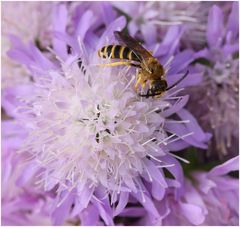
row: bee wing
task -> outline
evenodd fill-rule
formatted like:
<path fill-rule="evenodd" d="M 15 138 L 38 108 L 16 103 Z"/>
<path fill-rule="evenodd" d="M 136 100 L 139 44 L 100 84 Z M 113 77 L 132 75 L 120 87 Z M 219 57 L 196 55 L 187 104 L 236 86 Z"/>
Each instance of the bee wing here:
<path fill-rule="evenodd" d="M 114 34 L 116 38 L 120 43 L 125 45 L 131 49 L 140 59 L 138 60 L 145 62 L 145 59 L 151 58 L 153 57 L 148 50 L 147 50 L 136 40 L 132 37 L 123 33 L 124 32 L 115 31 Z"/>

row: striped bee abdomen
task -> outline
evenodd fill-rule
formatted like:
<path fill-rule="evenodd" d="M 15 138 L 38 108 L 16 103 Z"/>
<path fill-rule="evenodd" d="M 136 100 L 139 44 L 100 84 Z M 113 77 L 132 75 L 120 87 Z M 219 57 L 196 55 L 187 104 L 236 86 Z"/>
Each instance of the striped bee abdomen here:
<path fill-rule="evenodd" d="M 108 45 L 110 46 L 105 46 L 98 50 L 98 53 L 99 57 L 106 58 L 119 59 L 123 59 L 136 61 L 140 62 L 140 60 L 141 58 L 137 55 L 129 48 L 125 46 L 115 45 Z"/>

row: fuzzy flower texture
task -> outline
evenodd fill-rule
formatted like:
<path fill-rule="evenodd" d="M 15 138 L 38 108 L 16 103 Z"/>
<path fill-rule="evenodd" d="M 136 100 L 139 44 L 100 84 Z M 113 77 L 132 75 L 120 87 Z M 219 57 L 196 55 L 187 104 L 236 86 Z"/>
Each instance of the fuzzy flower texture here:
<path fill-rule="evenodd" d="M 194 171 L 189 173 L 189 179 L 184 176 L 182 164 L 190 163 L 184 157 L 183 149 L 193 148 L 207 150 L 211 134 L 203 131 L 194 117 L 186 108 L 189 96 L 183 93 L 185 87 L 198 86 L 203 79 L 203 72 L 191 63 L 200 56 L 191 49 L 182 49 L 180 41 L 184 30 L 181 25 L 169 26 L 161 42 L 149 45 L 164 52 L 155 55 L 165 68 L 167 81 L 170 86 L 177 81 L 189 70 L 188 77 L 157 99 L 140 97 L 133 88 L 136 77 L 136 68 L 125 66 L 107 67 L 99 66 L 113 60 L 98 58 L 97 51 L 104 45 L 117 44 L 113 31 L 122 31 L 127 25 L 126 18 L 118 14 L 113 3 L 52 3 L 51 40 L 47 40 L 50 45 L 42 50 L 32 38 L 25 45 L 16 34 L 9 34 L 11 48 L 8 52 L 8 57 L 24 70 L 27 80 L 5 85 L 2 91 L 2 108 L 6 117 L 2 122 L 2 221 L 3 225 L 160 225 L 223 225 L 227 224 L 236 225 L 238 221 L 238 179 L 226 175 L 230 172 L 238 170 L 238 156 L 219 166 L 214 167 L 210 172 Z M 225 214 L 220 218 L 214 218 L 219 211 Z M 41 44 L 45 42 L 39 37 Z M 107 17 L 101 10 L 107 12 Z M 22 75 L 13 75 L 20 78 Z"/>
<path fill-rule="evenodd" d="M 239 23 L 238 3 L 233 3 L 231 12 L 226 20 L 224 17 L 223 11 L 217 6 L 212 7 L 209 13 L 206 37 L 207 41 L 207 47 L 195 54 L 202 60 L 196 65 L 204 72 L 205 76 L 203 81 L 200 86 L 194 87 L 192 90 L 192 99 L 190 102 L 195 103 L 197 102 L 200 107 L 200 111 L 196 111 L 198 109 L 193 103 L 189 108 L 193 111 L 194 115 L 198 118 L 205 130 L 211 131 L 213 135 L 213 140 L 210 142 L 217 148 L 215 152 L 209 151 L 210 154 L 217 156 L 221 158 L 238 154 L 237 148 L 239 144 L 239 131 L 238 127 L 239 121 L 238 117 L 239 115 L 238 107 L 239 99 L 239 77 L 238 79 L 239 71 L 239 44 L 239 29 L 238 31 Z"/>

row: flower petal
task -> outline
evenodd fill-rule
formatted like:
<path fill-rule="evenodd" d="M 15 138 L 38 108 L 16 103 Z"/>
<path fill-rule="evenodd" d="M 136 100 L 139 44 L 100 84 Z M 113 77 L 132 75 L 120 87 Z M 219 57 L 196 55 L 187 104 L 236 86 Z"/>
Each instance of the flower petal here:
<path fill-rule="evenodd" d="M 236 39 L 239 32 L 239 7 L 238 2 L 233 2 L 232 5 L 232 10 L 229 16 L 227 24 L 227 31 L 233 32 L 232 33 L 233 40 L 235 40 Z"/>
<path fill-rule="evenodd" d="M 185 106 L 188 101 L 189 97 L 189 95 L 186 95 L 184 96 L 177 102 L 173 104 L 174 105 L 161 112 L 161 116 L 165 117 L 166 118 L 177 112 Z M 170 94 L 169 96 L 171 96 Z"/>
<path fill-rule="evenodd" d="M 155 199 L 160 201 L 161 200 L 164 198 L 165 193 L 165 189 L 158 184 L 158 183 L 154 181 L 153 183 L 152 181 L 152 195 L 154 199 L 155 197 Z"/>
<path fill-rule="evenodd" d="M 189 64 L 193 61 L 194 61 L 194 52 L 192 50 L 188 49 L 181 52 L 176 55 L 175 56 L 172 63 L 171 62 L 171 67 L 168 73 L 169 75 L 171 74 L 175 74 L 182 71 L 182 70 L 186 69 Z"/>
<path fill-rule="evenodd" d="M 52 215 L 53 226 L 54 225 L 61 225 L 63 224 L 65 220 L 68 216 L 70 212 L 71 207 L 74 201 L 74 198 L 75 196 L 73 192 L 71 192 L 68 196 L 62 203 L 61 205 L 56 207 L 53 212 Z"/>
<path fill-rule="evenodd" d="M 208 18 L 207 34 L 207 38 L 208 44 L 210 47 L 219 46 L 220 42 L 222 41 L 222 37 L 224 29 L 223 24 L 223 13 L 221 9 L 216 5 L 214 5 L 210 10 Z"/>
<path fill-rule="evenodd" d="M 163 175 L 153 162 L 147 159 L 145 159 L 144 162 L 146 167 L 150 174 L 152 178 L 164 188 L 167 188 L 168 186 Z"/>
<path fill-rule="evenodd" d="M 80 214 L 79 212 L 79 216 L 81 221 L 81 225 L 84 226 L 95 226 L 99 225 L 99 212 L 95 205 L 89 205 L 88 207 L 84 209 Z"/>
<path fill-rule="evenodd" d="M 224 175 L 232 171 L 236 171 L 239 170 L 239 156 L 237 156 L 229 160 L 222 164 L 215 167 L 209 172 L 209 176 L 217 176 Z"/>
<path fill-rule="evenodd" d="M 20 85 L 13 87 L 4 89 L 2 92 L 2 106 L 9 117 L 10 116 L 18 118 L 19 114 L 17 112 L 17 107 L 21 106 L 21 101 L 16 97 L 21 97 L 33 95 L 34 89 L 32 86 L 28 85 Z"/>
<path fill-rule="evenodd" d="M 82 210 L 88 207 L 89 203 L 92 198 L 93 193 L 94 191 L 94 187 L 90 188 L 87 185 L 86 188 L 85 186 L 81 192 L 78 192 L 79 195 L 76 200 L 75 205 L 71 213 L 72 218 L 73 217 L 80 213 Z"/>
<path fill-rule="evenodd" d="M 141 25 L 140 29 L 143 36 L 144 40 L 146 44 L 147 45 L 153 43 L 157 42 L 156 41 L 157 33 L 156 26 L 152 24 L 144 24 L 142 25 Z"/>
<path fill-rule="evenodd" d="M 120 214 L 124 209 L 126 206 L 128 202 L 129 194 L 128 192 L 121 192 L 120 195 L 119 201 L 117 206 L 115 210 L 114 211 L 114 216 L 116 216 Z"/>
<path fill-rule="evenodd" d="M 144 191 L 139 190 L 137 193 L 132 193 L 131 195 L 139 201 L 146 210 L 148 212 L 155 217 L 159 217 L 159 214 L 152 200 L 148 191 L 144 185 L 140 180 L 139 183 L 141 185 L 141 189 Z"/>
<path fill-rule="evenodd" d="M 97 50 L 101 48 L 102 48 L 102 46 L 110 44 L 108 42 L 112 39 L 114 31 L 118 31 L 122 30 L 125 26 L 126 25 L 126 21 L 125 17 L 122 16 L 118 18 L 110 24 L 109 25 L 105 31 L 102 35 L 100 39 L 96 48 Z"/>
<path fill-rule="evenodd" d="M 65 33 L 65 31 L 67 24 L 67 12 L 66 5 L 64 4 L 57 4 L 54 9 L 53 12 L 53 30 L 56 31 Z M 62 59 L 65 59 L 67 55 L 67 49 L 65 43 L 60 40 L 53 38 L 53 40 L 52 41 L 54 50 L 58 56 L 59 55 Z"/>
<path fill-rule="evenodd" d="M 182 213 L 190 222 L 191 223 L 195 225 L 199 225 L 203 223 L 205 219 L 205 216 L 201 208 L 195 205 L 179 202 L 181 209 Z"/>
<path fill-rule="evenodd" d="M 178 116 L 183 120 L 189 120 L 189 122 L 185 124 L 185 125 L 189 132 L 194 132 L 194 135 L 195 139 L 201 142 L 204 142 L 208 140 L 209 138 L 208 134 L 204 133 L 200 126 L 199 125 L 197 121 L 190 112 L 185 109 L 181 109 L 181 110 L 177 112 Z"/>
<path fill-rule="evenodd" d="M 106 225 L 113 225 L 113 212 L 110 206 L 108 198 L 106 198 L 104 191 L 105 191 L 104 188 L 100 187 L 98 187 L 95 191 L 96 198 L 93 198 L 92 202 L 95 204 L 98 209 L 99 213 L 101 217 L 104 221 Z"/>

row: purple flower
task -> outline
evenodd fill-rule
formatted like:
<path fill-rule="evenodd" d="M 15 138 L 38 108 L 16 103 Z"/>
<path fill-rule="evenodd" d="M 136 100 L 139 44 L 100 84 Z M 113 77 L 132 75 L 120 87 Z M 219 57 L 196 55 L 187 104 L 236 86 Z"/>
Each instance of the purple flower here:
<path fill-rule="evenodd" d="M 197 57 L 205 61 L 204 65 L 197 64 L 200 70 L 204 70 L 204 79 L 201 85 L 196 86 L 192 89 L 192 93 L 189 105 L 189 108 L 199 120 L 204 129 L 212 133 L 213 134 L 212 147 L 209 151 L 209 154 L 221 158 L 229 156 L 232 157 L 237 154 L 237 147 L 239 138 L 238 123 L 238 102 L 239 98 L 238 93 L 238 83 L 239 66 L 237 54 L 239 50 L 238 41 L 238 3 L 232 3 L 232 10 L 226 23 L 224 23 L 224 15 L 221 9 L 217 6 L 213 6 L 209 13 L 207 35 L 208 47 L 195 54 Z M 215 154 L 211 153 L 214 149 Z"/>
<path fill-rule="evenodd" d="M 128 217 L 136 217 L 140 218 L 136 225 L 180 225 L 184 226 L 193 225 L 238 225 L 239 221 L 239 199 L 238 195 L 239 189 L 239 179 L 228 176 L 227 174 L 232 171 L 237 171 L 239 168 L 238 164 L 239 160 L 238 156 L 220 165 L 215 167 L 208 172 L 198 171 L 191 174 L 191 179 L 184 179 L 184 185 L 180 188 L 168 188 L 164 198 L 160 201 L 155 201 L 155 205 L 159 211 L 160 217 L 158 220 L 153 221 L 152 215 L 143 208 L 138 206 L 135 207 L 125 208 L 121 215 Z"/>
<path fill-rule="evenodd" d="M 50 225 L 51 221 L 49 215 L 50 208 L 48 204 L 52 199 L 42 191 L 37 190 L 34 186 L 34 182 L 30 181 L 24 185 L 20 185 L 19 181 L 21 176 L 21 174 L 24 170 L 24 165 L 27 157 L 20 155 L 16 155 L 16 151 L 20 148 L 26 135 L 24 128 L 19 124 L 15 121 L 7 120 L 2 123 L 2 193 L 2 198 L 1 202 L 2 206 L 2 215 L 1 219 L 3 225 Z M 25 177 L 28 177 L 30 173 L 26 173 Z"/>
<path fill-rule="evenodd" d="M 11 2 L 3 2 L 2 18 L 4 23 L 3 24 L 3 37 L 7 36 L 10 34 L 21 36 L 24 41 L 39 39 L 45 44 L 47 43 L 47 39 L 50 38 L 49 33 L 49 23 L 51 20 L 51 12 L 53 5 L 52 3 L 47 3 L 43 4 L 39 2 L 19 2 L 15 3 Z M 28 14 L 28 17 L 25 15 Z"/>
<path fill-rule="evenodd" d="M 31 40 L 36 42 L 42 47 L 50 44 L 50 37 L 49 26 L 51 19 L 51 12 L 53 5 L 52 3 L 47 3 L 43 4 L 39 2 L 3 2 L 2 7 L 2 22 L 3 20 L 2 34 L 2 87 L 8 87 L 14 84 L 24 83 L 24 82 L 28 81 L 30 77 L 24 67 L 18 65 L 8 57 L 6 53 L 10 47 L 9 36 L 10 34 L 20 36 L 22 40 L 27 41 Z"/>
<path fill-rule="evenodd" d="M 20 85 L 9 87 L 3 90 L 2 105 L 7 114 L 23 127 L 27 135 L 18 152 L 32 158 L 25 164 L 18 180 L 20 185 L 27 185 L 30 180 L 38 184 L 43 193 L 54 193 L 54 200 L 50 202 L 53 224 L 60 225 L 68 219 L 79 220 L 86 225 L 101 225 L 100 216 L 106 225 L 114 225 L 113 218 L 119 215 L 127 204 L 130 198 L 139 202 L 151 215 L 154 220 L 159 220 L 160 214 L 153 201 L 162 199 L 168 187 L 180 187 L 183 181 L 183 175 L 181 167 L 177 159 L 185 161 L 172 152 L 181 150 L 189 146 L 193 146 L 207 149 L 206 143 L 210 136 L 203 132 L 192 115 L 184 109 L 189 97 L 180 93 L 183 87 L 198 83 L 201 76 L 196 70 L 190 68 L 189 79 L 181 82 L 177 87 L 170 90 L 160 99 L 146 99 L 139 97 L 133 89 L 133 85 L 136 73 L 134 69 L 125 67 L 121 68 L 101 67 L 95 65 L 104 62 L 97 55 L 97 50 L 104 45 L 114 42 L 113 31 L 123 29 L 126 23 L 125 18 L 120 17 L 108 24 L 101 37 L 98 36 L 95 28 L 98 24 L 91 10 L 78 17 L 79 23 L 71 36 L 67 31 L 67 10 L 64 4 L 58 4 L 54 10 L 53 21 L 53 48 L 50 53 L 56 58 L 48 58 L 35 46 L 31 43 L 24 45 L 16 36 L 11 36 L 12 48 L 9 52 L 9 56 L 25 66 L 31 75 L 32 80 Z M 171 85 L 181 77 L 192 60 L 194 53 L 190 50 L 176 53 L 174 60 L 170 61 L 178 48 L 178 44 L 170 34 L 180 35 L 180 27 L 174 27 L 169 29 L 164 41 L 160 44 L 166 52 L 157 54 L 166 69 L 168 83 Z M 166 177 L 162 168 L 166 169 L 172 174 L 173 180 Z"/>
<path fill-rule="evenodd" d="M 227 174 L 232 171 L 239 171 L 239 158 L 238 156 L 228 161 L 221 165 L 215 167 L 210 171 L 208 173 L 200 172 L 193 173 L 193 177 L 198 182 L 196 187 L 203 200 L 207 207 L 208 213 L 204 222 L 205 225 L 238 225 L 239 221 L 239 179 L 231 177 Z"/>
<path fill-rule="evenodd" d="M 185 47 L 191 47 L 202 46 L 205 42 L 206 21 L 207 15 L 209 8 L 212 4 L 211 2 L 195 2 L 197 3 L 189 2 L 164 2 L 158 1 L 156 2 L 132 2 L 127 4 L 122 2 L 112 2 L 113 6 L 117 8 L 120 12 L 124 12 L 129 18 L 129 22 L 128 27 L 129 31 L 132 36 L 136 35 L 143 39 L 148 44 L 156 43 L 158 40 L 162 40 L 162 38 L 169 27 L 178 25 L 182 25 L 184 34 L 181 38 Z"/>

